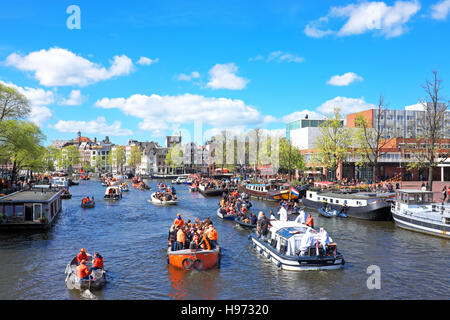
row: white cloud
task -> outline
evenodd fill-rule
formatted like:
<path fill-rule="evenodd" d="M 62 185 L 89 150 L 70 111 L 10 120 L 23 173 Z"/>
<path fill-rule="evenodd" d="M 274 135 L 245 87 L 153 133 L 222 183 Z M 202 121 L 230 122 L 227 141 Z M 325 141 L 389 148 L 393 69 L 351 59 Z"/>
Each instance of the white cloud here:
<path fill-rule="evenodd" d="M 355 98 L 339 97 L 335 97 L 334 99 L 326 101 L 322 105 L 317 108 L 317 112 L 318 111 L 324 114 L 331 114 L 334 112 L 334 108 L 336 107 L 340 108 L 340 113 L 344 115 L 348 114 L 376 108 L 376 106 L 367 102 L 362 98 L 357 99 Z"/>
<path fill-rule="evenodd" d="M 238 70 L 238 67 L 233 63 L 229 63 L 227 64 L 217 64 L 209 70 L 210 80 L 206 86 L 213 89 L 220 89 L 241 90 L 245 88 L 249 80 L 240 77 L 235 74 Z"/>
<path fill-rule="evenodd" d="M 445 20 L 447 17 L 450 11 L 450 0 L 443 0 L 431 6 L 432 13 L 431 11 L 431 17 L 436 20 Z"/>
<path fill-rule="evenodd" d="M 159 61 L 159 58 L 153 59 L 152 59 L 145 57 L 140 57 L 140 58 L 137 62 L 137 64 L 144 65 L 150 65 L 156 63 L 160 62 Z"/>
<path fill-rule="evenodd" d="M 375 32 L 386 36 L 387 38 L 399 36 L 407 31 L 406 25 L 413 16 L 420 10 L 421 6 L 417 0 L 411 1 L 396 1 L 392 7 L 383 2 L 362 2 L 341 7 L 332 7 L 327 16 L 319 19 L 308 24 L 304 31 L 307 36 L 319 38 L 335 32 L 338 36 L 347 36 L 361 34 L 369 32 Z M 326 30 L 324 31 L 319 29 L 321 25 L 328 22 L 330 18 L 347 19 L 344 25 L 338 31 Z"/>
<path fill-rule="evenodd" d="M 279 51 L 273 51 L 275 52 L 271 52 L 265 59 L 262 55 L 257 55 L 257 56 L 253 58 L 249 58 L 249 61 L 259 61 L 264 60 L 267 62 L 275 61 L 279 63 L 286 62 L 290 63 L 291 62 L 296 63 L 300 63 L 305 61 L 306 60 L 302 57 L 287 52 Z"/>
<path fill-rule="evenodd" d="M 177 79 L 181 81 L 192 81 L 190 80 L 195 79 L 200 78 L 200 76 L 199 72 L 195 71 L 194 71 L 189 74 L 190 75 L 182 74 L 181 74 L 177 76 Z"/>
<path fill-rule="evenodd" d="M 306 115 L 310 119 L 324 119 L 325 117 L 321 114 L 315 111 L 309 110 L 304 110 L 300 111 L 297 111 L 282 117 L 282 122 L 287 123 L 301 119 L 305 119 Z"/>
<path fill-rule="evenodd" d="M 151 131 L 155 134 L 160 134 L 161 132 L 170 128 L 184 124 L 192 124 L 196 121 L 202 121 L 203 125 L 219 128 L 230 128 L 235 127 L 258 126 L 274 121 L 273 117 L 263 115 L 253 106 L 246 105 L 242 100 L 236 100 L 225 98 L 205 97 L 200 95 L 186 94 L 174 96 L 162 96 L 154 94 L 150 96 L 138 94 L 125 98 L 104 98 L 96 102 L 95 106 L 107 109 L 116 108 L 122 111 L 124 114 L 133 116 L 143 120 L 139 124 L 139 128 L 143 130 Z"/>
<path fill-rule="evenodd" d="M 59 48 L 52 48 L 48 50 L 43 49 L 39 51 L 32 52 L 25 56 L 14 53 L 8 56 L 6 60 L 6 65 L 15 67 L 20 70 L 33 72 L 36 79 L 44 86 L 79 86 L 81 87 L 117 76 L 126 75 L 133 71 L 134 66 L 130 58 L 124 55 L 118 56 L 114 56 L 109 69 L 96 64 L 68 50 Z"/>
<path fill-rule="evenodd" d="M 49 126 L 61 132 L 69 132 L 74 133 L 80 131 L 85 132 L 91 134 L 99 134 L 113 136 L 128 136 L 134 133 L 130 130 L 121 128 L 121 121 L 116 121 L 111 125 L 107 125 L 105 117 L 99 117 L 95 120 L 86 121 L 60 120 L 54 125 Z"/>
<path fill-rule="evenodd" d="M 32 121 L 38 125 L 42 125 L 46 121 L 51 118 L 52 114 L 50 110 L 47 106 L 53 104 L 55 100 L 55 95 L 53 91 L 47 91 L 41 88 L 35 88 L 27 87 L 23 88 L 12 83 L 7 83 L 0 80 L 3 85 L 13 88 L 26 97 L 29 101 L 32 110 L 30 116 L 27 118 Z"/>
<path fill-rule="evenodd" d="M 62 105 L 73 106 L 79 105 L 83 103 L 84 98 L 82 95 L 80 90 L 72 90 L 68 98 L 69 99 L 64 99 L 58 104 Z"/>
<path fill-rule="evenodd" d="M 335 86 L 347 86 L 352 83 L 356 81 L 363 81 L 363 78 L 352 72 L 349 72 L 342 75 L 335 75 L 330 78 L 326 83 Z"/>

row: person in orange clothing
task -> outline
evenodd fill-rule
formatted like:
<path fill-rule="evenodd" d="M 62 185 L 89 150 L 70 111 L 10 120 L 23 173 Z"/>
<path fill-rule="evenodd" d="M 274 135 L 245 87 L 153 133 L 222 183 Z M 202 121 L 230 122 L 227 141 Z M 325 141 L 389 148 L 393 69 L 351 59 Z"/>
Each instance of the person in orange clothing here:
<path fill-rule="evenodd" d="M 181 214 L 177 214 L 177 218 L 175 219 L 173 224 L 176 226 L 181 227 L 185 226 L 184 225 L 184 222 L 182 218 L 181 219 Z"/>
<path fill-rule="evenodd" d="M 91 201 L 89 197 L 87 197 L 86 200 L 87 203 L 90 203 Z"/>
<path fill-rule="evenodd" d="M 307 216 L 306 222 L 305 224 L 310 227 L 313 228 L 314 226 L 314 222 L 312 217 L 311 214 L 308 214 L 308 218 Z"/>
<path fill-rule="evenodd" d="M 183 228 L 179 228 L 176 235 L 177 239 L 176 244 L 176 250 L 183 250 L 185 247 L 186 240 L 186 236 L 184 231 Z"/>
<path fill-rule="evenodd" d="M 216 246 L 218 238 L 218 236 L 217 232 L 211 223 L 209 226 L 209 227 L 206 232 L 206 234 L 208 238 L 210 241 L 211 248 L 214 249 Z"/>
<path fill-rule="evenodd" d="M 205 250 L 211 250 L 211 245 L 210 241 L 207 236 L 206 233 L 203 233 L 202 239 L 200 243 L 199 242 L 199 247 L 201 247 Z"/>
<path fill-rule="evenodd" d="M 77 262 L 80 263 L 81 263 L 82 260 L 87 260 L 88 258 L 86 251 L 84 248 L 82 248 L 77 256 Z"/>
<path fill-rule="evenodd" d="M 94 257 L 93 266 L 88 270 L 91 272 L 93 270 L 103 269 L 104 266 L 103 261 L 103 257 L 97 252 L 95 252 Z"/>
<path fill-rule="evenodd" d="M 86 265 L 86 260 L 81 260 L 80 264 L 75 268 L 75 274 L 78 278 L 82 279 L 89 280 L 89 276 L 91 273 Z"/>
<path fill-rule="evenodd" d="M 86 200 L 87 201 L 85 197 L 83 197 L 82 202 L 82 204 L 86 204 Z"/>

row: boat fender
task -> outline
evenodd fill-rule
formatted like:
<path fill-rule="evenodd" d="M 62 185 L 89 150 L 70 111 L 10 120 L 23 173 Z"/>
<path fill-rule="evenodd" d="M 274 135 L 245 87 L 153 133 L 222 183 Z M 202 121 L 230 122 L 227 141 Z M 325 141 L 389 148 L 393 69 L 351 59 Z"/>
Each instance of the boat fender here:
<path fill-rule="evenodd" d="M 254 242 L 253 244 L 253 248 L 256 248 L 256 244 Z"/>
<path fill-rule="evenodd" d="M 203 268 L 203 264 L 201 260 L 197 259 L 193 262 L 193 266 L 195 270 L 201 271 Z"/>
<path fill-rule="evenodd" d="M 270 259 L 271 256 L 270 253 L 267 253 L 266 257 L 268 258 L 266 259 Z"/>
<path fill-rule="evenodd" d="M 278 266 L 276 267 L 281 267 L 281 262 L 279 260 L 276 265 Z"/>
<path fill-rule="evenodd" d="M 263 249 L 260 248 L 259 251 L 260 255 L 261 254 L 263 253 Z"/>
<path fill-rule="evenodd" d="M 183 269 L 184 267 L 186 270 L 190 270 L 192 268 L 193 264 L 193 260 L 189 259 L 190 258 L 185 258 L 182 262 Z"/>
<path fill-rule="evenodd" d="M 248 240 L 252 239 L 251 238 L 251 235 L 248 235 Z"/>

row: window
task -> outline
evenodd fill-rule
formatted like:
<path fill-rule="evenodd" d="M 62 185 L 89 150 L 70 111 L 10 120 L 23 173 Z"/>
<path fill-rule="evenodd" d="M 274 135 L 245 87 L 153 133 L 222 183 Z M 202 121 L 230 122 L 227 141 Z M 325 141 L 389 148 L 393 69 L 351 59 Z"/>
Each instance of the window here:
<path fill-rule="evenodd" d="M 20 218 L 22 218 L 24 214 L 24 206 L 22 205 L 16 205 L 15 208 L 15 215 Z"/>
<path fill-rule="evenodd" d="M 7 218 L 11 218 L 13 214 L 13 206 L 11 205 L 5 205 L 4 210 L 5 210 L 4 213 Z"/>

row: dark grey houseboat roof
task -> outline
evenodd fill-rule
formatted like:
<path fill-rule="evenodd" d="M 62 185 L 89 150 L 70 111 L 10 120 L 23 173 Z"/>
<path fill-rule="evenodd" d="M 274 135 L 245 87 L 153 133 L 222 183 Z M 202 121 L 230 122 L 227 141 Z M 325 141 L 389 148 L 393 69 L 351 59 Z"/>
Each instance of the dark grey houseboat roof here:
<path fill-rule="evenodd" d="M 0 198 L 0 204 L 9 203 L 16 203 L 35 202 L 33 203 L 40 202 L 48 202 L 59 193 L 59 191 L 51 190 L 44 190 L 42 191 L 33 190 L 29 191 L 21 191 L 10 194 Z"/>

